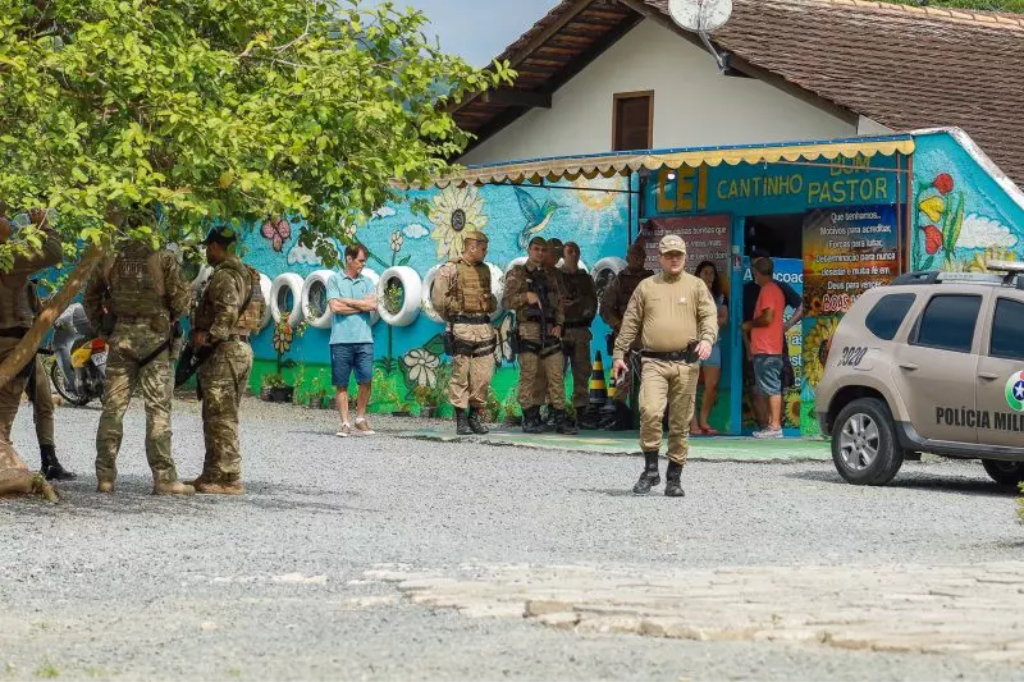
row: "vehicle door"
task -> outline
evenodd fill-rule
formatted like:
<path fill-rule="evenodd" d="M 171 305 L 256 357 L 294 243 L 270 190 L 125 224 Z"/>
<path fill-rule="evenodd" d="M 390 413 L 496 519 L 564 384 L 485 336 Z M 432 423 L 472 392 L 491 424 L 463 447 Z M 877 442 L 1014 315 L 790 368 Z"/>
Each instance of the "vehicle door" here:
<path fill-rule="evenodd" d="M 923 439 L 964 443 L 977 443 L 976 400 L 974 388 L 977 365 L 976 349 L 980 343 L 979 317 L 985 296 L 975 291 L 956 290 L 952 287 L 934 286 L 936 290 L 922 307 L 905 344 L 897 346 L 893 372 L 894 383 L 907 409 L 913 430 Z"/>
<path fill-rule="evenodd" d="M 1024 294 L 1016 290 L 996 290 L 993 295 L 993 303 L 983 338 L 976 379 L 978 410 L 989 413 L 989 428 L 978 429 L 979 443 L 1024 448 Z"/>

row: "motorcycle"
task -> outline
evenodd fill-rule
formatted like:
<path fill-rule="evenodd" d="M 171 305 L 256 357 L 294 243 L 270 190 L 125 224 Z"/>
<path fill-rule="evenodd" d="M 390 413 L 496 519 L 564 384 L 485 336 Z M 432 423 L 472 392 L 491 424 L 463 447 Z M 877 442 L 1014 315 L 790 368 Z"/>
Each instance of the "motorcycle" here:
<path fill-rule="evenodd" d="M 68 402 L 79 407 L 84 406 L 95 399 L 103 400 L 106 380 L 106 365 L 109 348 L 105 341 L 100 338 L 89 339 L 80 338 L 72 345 L 71 362 L 78 390 L 72 390 L 67 382 L 59 362 L 54 362 L 50 371 L 51 380 L 58 393 Z"/>

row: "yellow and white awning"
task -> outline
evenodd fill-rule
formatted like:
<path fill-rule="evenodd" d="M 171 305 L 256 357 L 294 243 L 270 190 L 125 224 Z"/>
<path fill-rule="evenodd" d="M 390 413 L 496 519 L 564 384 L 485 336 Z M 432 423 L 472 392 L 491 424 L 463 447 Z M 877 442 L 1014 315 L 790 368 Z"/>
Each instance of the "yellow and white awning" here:
<path fill-rule="evenodd" d="M 833 160 L 841 156 L 846 158 L 888 156 L 898 153 L 905 155 L 911 154 L 916 147 L 912 137 L 855 139 L 825 142 L 672 150 L 541 159 L 497 165 L 470 167 L 435 181 L 437 187 L 495 184 L 567 180 L 575 180 L 581 176 L 589 179 L 622 175 L 644 169 L 656 171 L 662 168 L 677 169 L 683 166 L 698 167 L 704 164 L 715 167 L 723 163 L 730 165 L 823 160 Z"/>

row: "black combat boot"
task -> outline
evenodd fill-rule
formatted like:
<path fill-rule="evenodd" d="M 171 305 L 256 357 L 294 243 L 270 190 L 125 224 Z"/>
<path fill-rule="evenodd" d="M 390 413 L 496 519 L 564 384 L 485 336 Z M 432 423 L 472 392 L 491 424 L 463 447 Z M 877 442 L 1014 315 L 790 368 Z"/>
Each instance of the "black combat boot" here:
<path fill-rule="evenodd" d="M 59 462 L 56 455 L 54 445 L 40 445 L 42 467 L 41 470 L 47 480 L 59 480 L 64 481 L 73 480 L 77 478 L 75 474 L 65 470 Z"/>
<path fill-rule="evenodd" d="M 564 435 L 575 435 L 579 432 L 574 422 L 566 413 L 564 410 L 557 410 L 555 413 L 555 421 L 557 433 Z"/>
<path fill-rule="evenodd" d="M 680 464 L 670 461 L 667 468 L 667 482 L 664 494 L 669 497 L 683 497 L 685 493 L 680 484 L 680 479 L 683 467 Z"/>
<path fill-rule="evenodd" d="M 523 411 L 523 432 L 533 434 L 543 433 L 544 429 L 540 421 L 539 411 L 539 407 L 532 407 Z"/>
<path fill-rule="evenodd" d="M 644 495 L 649 493 L 653 487 L 660 485 L 661 481 L 659 470 L 658 451 L 644 452 L 645 467 L 633 489 L 634 494 L 640 495 Z"/>
<path fill-rule="evenodd" d="M 468 425 L 474 434 L 484 435 L 489 433 L 489 429 L 482 424 L 481 417 L 482 410 L 479 408 L 470 408 L 468 418 Z"/>
<path fill-rule="evenodd" d="M 557 429 L 557 413 L 551 405 L 544 405 L 544 416 L 540 421 L 544 432 L 555 432 Z"/>
<path fill-rule="evenodd" d="M 589 408 L 579 408 L 577 411 L 578 418 L 576 423 L 579 429 L 588 430 L 595 430 L 601 427 L 600 421 L 594 410 L 590 410 Z"/>
<path fill-rule="evenodd" d="M 457 435 L 471 435 L 473 432 L 469 424 L 468 417 L 468 410 L 464 408 L 455 408 L 456 428 Z"/>

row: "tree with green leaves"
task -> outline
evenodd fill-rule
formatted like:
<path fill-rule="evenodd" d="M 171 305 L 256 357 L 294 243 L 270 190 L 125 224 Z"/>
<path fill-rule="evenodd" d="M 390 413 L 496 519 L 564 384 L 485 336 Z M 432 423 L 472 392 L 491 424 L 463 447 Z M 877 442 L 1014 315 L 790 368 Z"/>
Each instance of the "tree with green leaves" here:
<path fill-rule="evenodd" d="M 396 11 L 390 2 L 369 10 L 351 0 L 0 0 L 0 210 L 12 214 L 38 207 L 51 208 L 72 260 L 85 254 L 17 352 L 0 366 L 1 383 L 28 360 L 55 316 L 72 300 L 95 263 L 125 239 L 193 244 L 213 222 L 230 222 L 242 227 L 273 216 L 298 216 L 307 224 L 298 239 L 329 264 L 337 258 L 333 240 L 398 194 L 395 183 L 430 183 L 469 142 L 445 107 L 469 93 L 512 81 L 507 63 L 482 71 L 440 51 L 422 32 L 427 19 L 420 11 Z M 14 249 L 39 240 L 38 231 L 28 224 L 9 245 L 0 245 L 0 271 Z"/>

